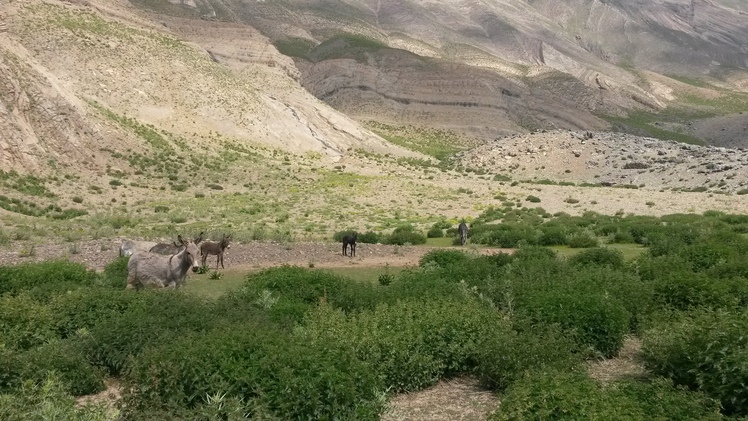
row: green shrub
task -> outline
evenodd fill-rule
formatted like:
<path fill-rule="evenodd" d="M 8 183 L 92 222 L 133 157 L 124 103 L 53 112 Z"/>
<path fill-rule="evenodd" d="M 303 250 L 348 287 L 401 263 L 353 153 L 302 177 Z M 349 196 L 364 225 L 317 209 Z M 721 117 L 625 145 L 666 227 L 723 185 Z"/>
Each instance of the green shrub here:
<path fill-rule="evenodd" d="M 427 237 L 430 238 L 440 238 L 444 237 L 444 232 L 442 228 L 434 227 L 432 227 L 427 233 Z"/>
<path fill-rule="evenodd" d="M 106 265 L 102 273 L 99 278 L 102 285 L 117 289 L 124 289 L 127 283 L 127 281 L 129 256 L 121 256 Z"/>
<path fill-rule="evenodd" d="M 586 234 L 579 233 L 572 236 L 568 239 L 568 246 L 571 248 L 589 248 L 598 246 L 598 239 L 590 235 Z"/>
<path fill-rule="evenodd" d="M 372 231 L 367 231 L 366 233 L 359 235 L 358 240 L 359 243 L 375 244 L 379 243 L 382 241 L 381 236 L 380 234 Z"/>
<path fill-rule="evenodd" d="M 79 345 L 71 340 L 63 340 L 50 342 L 19 355 L 18 360 L 22 367 L 21 375 L 23 379 L 30 379 L 36 382 L 40 382 L 44 380 L 49 372 L 54 371 L 58 373 L 60 382 L 64 385 L 68 393 L 77 396 L 96 393 L 104 389 L 104 373 L 99 369 L 89 364 Z"/>
<path fill-rule="evenodd" d="M 342 289 L 347 281 L 343 278 L 326 271 L 312 270 L 300 267 L 284 265 L 280 267 L 268 269 L 260 272 L 248 275 L 247 280 L 242 290 L 243 294 L 256 298 L 264 289 L 276 293 L 281 297 L 307 304 L 317 304 L 321 297 L 333 297 L 336 291 Z"/>
<path fill-rule="evenodd" d="M 15 296 L 7 295 L 0 296 L 0 337 L 7 347 L 18 350 L 23 350 L 38 346 L 50 340 L 55 337 L 54 324 L 54 315 L 48 307 L 35 300 L 26 292 Z"/>
<path fill-rule="evenodd" d="M 537 197 L 532 195 L 528 195 L 525 200 L 532 203 L 537 203 L 541 202 L 541 199 Z"/>
<path fill-rule="evenodd" d="M 78 406 L 74 397 L 67 393 L 57 374 L 49 372 L 47 377 L 41 382 L 28 381 L 24 382 L 19 392 L 11 395 L 0 395 L 0 419 L 10 421 L 43 420 L 96 421 L 114 420 L 118 419 L 118 412 L 97 404 L 90 404 L 83 406 Z"/>
<path fill-rule="evenodd" d="M 716 280 L 703 273 L 695 273 L 684 270 L 678 270 L 664 275 L 654 283 L 654 301 L 661 306 L 676 310 L 687 310 L 702 307 L 718 308 L 723 307 L 732 307 L 738 304 L 738 299 L 730 294 L 730 284 Z"/>
<path fill-rule="evenodd" d="M 567 233 L 567 227 L 553 224 L 545 224 L 540 227 L 541 233 L 538 239 L 538 244 L 544 246 L 562 245 L 567 243 L 568 238 Z"/>
<path fill-rule="evenodd" d="M 482 339 L 478 346 L 477 371 L 483 385 L 493 390 L 502 391 L 522 377 L 525 372 L 536 369 L 550 369 L 569 370 L 581 363 L 579 356 L 573 352 L 575 345 L 573 341 L 555 326 L 543 325 L 524 329 L 519 334 L 516 330 L 506 329 L 493 332 Z"/>
<path fill-rule="evenodd" d="M 445 268 L 459 263 L 463 263 L 471 258 L 464 252 L 456 250 L 432 250 L 421 257 L 419 261 L 419 266 L 423 268 L 430 264 Z"/>
<path fill-rule="evenodd" d="M 157 345 L 190 332 L 206 330 L 218 323 L 217 317 L 201 299 L 176 291 L 147 290 L 142 292 L 124 291 L 136 297 L 119 317 L 109 317 L 98 322 L 90 330 L 90 334 L 84 338 L 85 351 L 93 363 L 107 369 L 110 374 L 117 375 L 125 368 L 130 357 L 136 356 L 149 345 Z"/>
<path fill-rule="evenodd" d="M 56 335 L 61 338 L 72 337 L 81 329 L 89 330 L 97 324 L 110 318 L 117 318 L 128 312 L 133 305 L 139 303 L 140 297 L 123 288 L 116 290 L 105 288 L 87 288 L 73 291 L 53 297 L 49 304 L 49 308 L 54 317 L 53 325 Z"/>
<path fill-rule="evenodd" d="M 618 269 L 622 269 L 625 264 L 622 251 L 608 248 L 594 247 L 582 251 L 568 259 L 572 265 L 578 265 L 582 266 L 591 265 L 607 266 Z"/>
<path fill-rule="evenodd" d="M 489 417 L 491 421 L 526 419 L 548 420 L 555 419 L 641 420 L 650 419 L 675 420 L 721 420 L 717 404 L 702 394 L 674 387 L 667 380 L 657 379 L 649 383 L 630 381 L 619 382 L 604 387 L 580 372 L 544 371 L 535 371 L 530 373 L 509 388 L 498 410 Z"/>
<path fill-rule="evenodd" d="M 283 419 L 377 419 L 383 403 L 379 398 L 382 388 L 381 382 L 368 365 L 356 358 L 354 352 L 338 341 L 303 341 L 292 336 L 249 324 L 216 329 L 203 333 L 194 333 L 146 350 L 134 363 L 126 376 L 134 387 L 123 396 L 127 411 L 139 411 L 154 408 L 197 407 L 205 397 L 220 394 L 241 399 L 250 417 L 260 416 Z"/>
<path fill-rule="evenodd" d="M 738 311 L 728 311 L 724 310 L 695 312 L 647 331 L 643 339 L 643 355 L 646 367 L 654 373 L 670 378 L 677 384 L 702 391 L 721 402 L 724 412 L 731 415 L 744 416 L 748 414 L 748 367 L 745 362 L 748 361 L 748 337 L 745 333 L 748 329 L 748 311 L 742 309 Z"/>
<path fill-rule="evenodd" d="M 95 272 L 88 270 L 83 264 L 62 260 L 55 260 L 35 263 L 25 263 L 0 267 L 0 294 L 9 293 L 14 295 L 26 290 L 37 299 L 44 300 L 59 292 L 63 292 L 83 286 L 89 286 L 93 284 L 96 278 Z"/>
<path fill-rule="evenodd" d="M 401 245 L 408 244 L 417 245 L 426 243 L 426 237 L 422 233 L 418 232 L 411 226 L 397 227 L 391 234 L 384 239 L 385 244 Z"/>
<path fill-rule="evenodd" d="M 442 377 L 468 371 L 474 368 L 480 340 L 500 330 L 506 330 L 504 321 L 496 315 L 494 311 L 471 300 L 439 299 L 404 299 L 389 305 L 385 304 L 377 306 L 375 310 L 347 315 L 323 306 L 309 313 L 305 320 L 304 329 L 299 331 L 306 343 L 327 343 L 339 341 L 352 348 L 357 356 L 375 369 L 384 380 L 384 386 L 393 392 L 418 390 L 433 384 Z"/>
<path fill-rule="evenodd" d="M 577 343 L 582 347 L 589 347 L 607 357 L 615 355 L 622 345 L 624 337 L 629 332 L 630 320 L 630 315 L 623 304 L 617 299 L 609 296 L 594 294 L 564 293 L 556 291 L 540 291 L 535 293 L 524 303 L 525 307 L 520 309 L 531 321 L 543 323 L 558 324 L 571 333 Z"/>
<path fill-rule="evenodd" d="M 628 231 L 616 231 L 610 239 L 610 244 L 629 244 L 636 243 L 634 236 Z"/>
<path fill-rule="evenodd" d="M 473 227 L 471 234 L 472 241 L 476 243 L 497 246 L 507 248 L 514 248 L 519 246 L 521 241 L 528 244 L 537 244 L 538 233 L 533 227 L 524 224 L 508 223 L 502 224 L 486 224 Z"/>

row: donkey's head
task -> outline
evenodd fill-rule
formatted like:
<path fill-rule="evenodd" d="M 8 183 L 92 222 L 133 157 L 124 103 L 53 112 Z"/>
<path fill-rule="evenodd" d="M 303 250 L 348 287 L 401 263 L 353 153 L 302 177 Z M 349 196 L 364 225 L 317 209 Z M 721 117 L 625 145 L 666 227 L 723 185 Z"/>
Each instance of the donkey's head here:
<path fill-rule="evenodd" d="M 179 235 L 178 238 L 178 242 L 184 246 L 184 259 L 188 262 L 191 267 L 193 272 L 197 272 L 199 268 L 199 261 L 200 251 L 198 247 L 194 241 L 186 240 Z"/>
<path fill-rule="evenodd" d="M 231 234 L 225 235 L 227 234 L 224 234 L 221 240 L 220 244 L 222 249 L 229 249 L 230 247 L 230 243 L 232 236 Z"/>

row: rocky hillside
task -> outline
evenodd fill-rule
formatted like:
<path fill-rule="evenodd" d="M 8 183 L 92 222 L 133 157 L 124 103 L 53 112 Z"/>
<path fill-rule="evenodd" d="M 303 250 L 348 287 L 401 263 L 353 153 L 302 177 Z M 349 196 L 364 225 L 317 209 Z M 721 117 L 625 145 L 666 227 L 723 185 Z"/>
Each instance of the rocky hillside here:
<path fill-rule="evenodd" d="M 543 131 L 528 135 L 502 138 L 458 155 L 457 159 L 462 165 L 508 176 L 515 180 L 526 180 L 542 183 L 550 182 L 662 190 L 685 191 L 706 191 L 724 193 L 748 193 L 748 151 L 708 146 L 699 146 L 606 132 Z"/>
<path fill-rule="evenodd" d="M 290 59 L 278 53 L 267 38 L 249 26 L 155 16 L 140 12 L 127 1 L 62 2 L 33 0 L 3 4 L 0 39 L 0 128 L 4 135 L 0 141 L 0 167 L 5 171 L 48 173 L 71 166 L 71 172 L 104 172 L 109 167 L 128 168 L 127 155 L 134 153 L 153 153 L 155 149 L 177 150 L 187 147 L 210 153 L 218 152 L 218 146 L 227 141 L 281 148 L 293 153 L 316 152 L 336 160 L 352 146 L 374 150 L 381 153 L 413 154 L 387 143 L 306 92 L 297 82 L 298 72 Z"/>
<path fill-rule="evenodd" d="M 591 129 L 606 128 L 673 139 L 684 136 L 683 130 L 673 131 L 654 124 L 685 124 L 705 121 L 706 127 L 715 124 L 726 131 L 717 140 L 701 131 L 688 131 L 689 140 L 748 147 L 744 134 L 731 129 L 747 121 L 737 113 L 748 108 L 748 18 L 744 5 L 733 0 L 544 1 L 496 0 L 404 1 L 334 0 L 318 1 L 252 2 L 200 0 L 169 7 L 152 0 L 135 0 L 141 7 L 159 12 L 190 14 L 208 19 L 246 22 L 268 36 L 283 53 L 293 56 L 300 71 L 302 83 L 309 91 L 350 116 L 455 129 L 488 139 L 508 133 L 522 133 L 541 128 Z M 712 121 L 715 115 L 735 118 Z"/>

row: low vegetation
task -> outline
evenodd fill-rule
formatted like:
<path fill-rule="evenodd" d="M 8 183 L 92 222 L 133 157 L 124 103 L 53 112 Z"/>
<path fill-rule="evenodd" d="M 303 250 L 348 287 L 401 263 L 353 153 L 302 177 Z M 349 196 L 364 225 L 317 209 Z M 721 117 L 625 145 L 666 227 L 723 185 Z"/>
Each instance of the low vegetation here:
<path fill-rule="evenodd" d="M 378 419 L 390 394 L 424 389 L 446 378 L 470 373 L 501 397 L 502 402 L 489 419 L 614 418 L 716 419 L 748 416 L 745 330 L 748 326 L 748 239 L 743 234 L 746 217 L 713 212 L 701 215 L 669 215 L 662 218 L 589 214 L 577 217 L 491 208 L 473 223 L 472 236 L 518 247 L 514 254 L 481 255 L 446 248 L 425 254 L 418 267 L 385 273 L 377 281 L 363 282 L 322 270 L 285 266 L 250 274 L 239 288 L 211 300 L 190 293 L 190 289 L 136 292 L 124 290 L 127 258 L 116 259 L 100 275 L 64 260 L 0 267 L 0 404 L 2 419 L 51 416 L 40 402 L 55 402 L 56 416 L 72 419 L 240 418 Z M 621 377 L 601 385 L 582 369 L 586 360 L 616 357 L 628 335 L 642 337 L 646 377 Z M 75 407 L 72 397 L 103 391 L 105 378 L 115 376 L 121 381 L 123 394 L 115 412 L 100 406 Z M 628 257 L 614 247 L 591 244 L 567 259 L 545 245 L 565 244 L 581 236 L 598 242 L 631 241 L 644 247 L 641 255 Z M 387 242 L 404 237 L 420 233 L 406 226 L 394 230 Z M 444 220 L 433 227 L 449 231 L 451 224 Z"/>

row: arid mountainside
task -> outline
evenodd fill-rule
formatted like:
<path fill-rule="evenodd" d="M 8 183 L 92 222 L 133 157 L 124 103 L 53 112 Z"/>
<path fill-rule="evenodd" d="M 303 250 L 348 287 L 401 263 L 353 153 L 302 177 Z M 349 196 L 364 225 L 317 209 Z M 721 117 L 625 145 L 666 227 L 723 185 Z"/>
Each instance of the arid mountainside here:
<path fill-rule="evenodd" d="M 669 189 L 732 193 L 746 190 L 743 152 L 712 148 L 688 150 L 669 142 L 674 162 L 623 171 L 629 155 L 653 155 L 651 136 L 730 147 L 748 147 L 748 73 L 744 64 L 744 10 L 736 3 L 697 3 L 688 28 L 675 24 L 683 13 L 671 3 L 653 2 L 644 22 L 631 8 L 596 2 L 558 6 L 542 2 L 271 2 L 124 0 L 32 0 L 1 3 L 0 33 L 0 216 L 44 217 L 55 220 L 110 212 L 112 220 L 85 220 L 97 228 L 128 226 L 170 232 L 183 223 L 222 225 L 230 215 L 247 232 L 267 230 L 284 239 L 290 232 L 316 238 L 337 227 L 330 220 L 353 224 L 391 228 L 398 220 L 426 224 L 445 215 L 470 215 L 499 195 L 494 187 L 521 200 L 541 180 L 645 186 L 639 192 L 627 191 L 626 195 L 669 194 Z M 570 152 L 539 133 L 569 133 L 595 132 L 595 140 L 605 139 L 605 153 L 584 150 L 583 166 L 562 167 Z M 661 200 L 655 210 L 640 200 L 629 211 L 658 212 L 710 209 L 710 202 L 693 205 L 691 195 Z M 542 204 L 555 211 L 584 211 L 563 201 L 568 186 L 547 186 Z M 563 159 L 542 161 L 536 154 L 510 165 L 505 158 L 526 154 L 527 142 L 564 152 Z M 579 187 L 578 197 L 610 189 L 614 202 L 594 205 L 600 211 L 620 209 L 621 189 Z M 673 65 L 668 73 L 633 46 L 649 43 L 660 46 L 656 58 Z M 710 62 L 676 58 L 684 45 L 705 50 Z M 719 209 L 741 209 L 740 196 L 721 195 Z M 603 36 L 613 10 L 626 31 Z M 581 42 L 599 32 L 597 48 Z M 673 32 L 652 30 L 668 21 Z M 498 174 L 510 176 L 513 181 L 498 185 Z M 684 154 L 698 154 L 692 164 Z M 685 35 L 702 41 L 689 44 Z M 616 41 L 632 48 L 630 55 Z"/>
<path fill-rule="evenodd" d="M 748 108 L 748 13 L 739 1 L 541 1 L 499 0 L 402 1 L 344 0 L 249 2 L 200 0 L 167 5 L 153 0 L 133 1 L 146 9 L 210 19 L 247 22 L 269 37 L 282 52 L 295 57 L 303 85 L 315 95 L 353 117 L 454 129 L 485 138 L 540 128 L 593 129 L 614 127 L 636 134 L 653 134 L 641 132 L 636 115 L 669 112 L 661 118 L 666 122 L 710 121 L 714 115 L 732 115 Z M 742 133 L 734 134 L 729 128 L 748 119 L 743 117 L 718 122 L 725 130 L 717 144 L 748 147 Z M 687 135 L 710 143 L 716 140 L 697 131 L 689 131 Z M 657 118 L 646 121 L 648 128 Z"/>
<path fill-rule="evenodd" d="M 267 39 L 249 26 L 198 21 L 199 25 L 175 18 L 156 19 L 140 12 L 126 1 L 100 2 L 31 2 L 3 4 L 0 39 L 0 128 L 4 134 L 0 144 L 0 168 L 25 173 L 33 171 L 43 174 L 58 166 L 103 172 L 108 167 L 123 168 L 127 166 L 127 151 L 147 153 L 158 147 L 158 137 L 165 139 L 170 150 L 181 141 L 202 153 L 213 153 L 221 142 L 215 139 L 284 149 L 298 153 L 317 152 L 336 160 L 351 146 L 367 148 L 383 153 L 413 154 L 386 142 L 312 96 L 299 86 L 294 62 L 277 52 Z"/>

